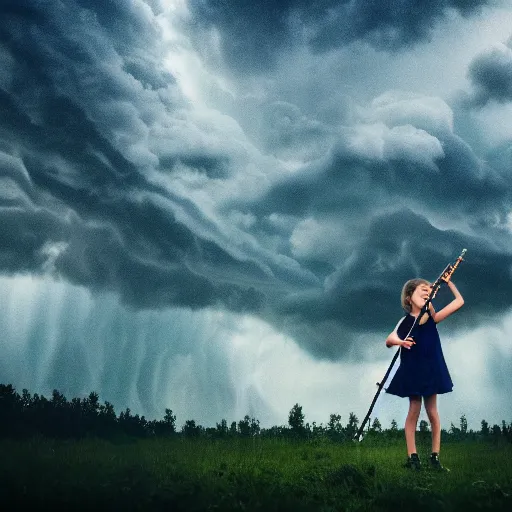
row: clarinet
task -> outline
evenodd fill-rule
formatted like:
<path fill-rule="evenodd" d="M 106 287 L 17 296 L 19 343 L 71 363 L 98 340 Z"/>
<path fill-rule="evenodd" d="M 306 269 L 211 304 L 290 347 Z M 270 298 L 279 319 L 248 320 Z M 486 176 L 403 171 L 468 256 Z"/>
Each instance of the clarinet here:
<path fill-rule="evenodd" d="M 461 262 L 462 262 L 467 251 L 467 249 L 463 249 L 460 255 L 456 260 L 453 265 L 449 264 L 443 271 L 441 274 L 436 280 L 432 286 L 431 292 L 424 305 L 421 311 L 416 320 L 420 319 L 420 316 L 428 311 L 430 304 L 435 297 L 440 287 L 443 282 L 448 282 L 455 271 Z M 415 322 L 409 333 L 407 338 L 414 327 Z"/>
<path fill-rule="evenodd" d="M 463 260 L 468 249 L 463 249 L 460 255 L 453 264 L 448 264 L 447 266 L 433 284 L 430 293 L 418 315 L 415 319 L 411 328 L 405 338 L 405 339 L 409 337 L 415 327 L 420 321 L 424 314 L 428 312 L 431 303 L 443 282 L 448 282 L 457 268 Z M 362 423 L 354 437 L 355 440 L 361 440 L 365 426 L 369 420 L 374 407 L 377 400 L 390 373 L 397 359 L 400 352 L 400 347 L 395 354 L 381 382 L 377 382 L 378 389 L 372 401 L 369 409 Z"/>

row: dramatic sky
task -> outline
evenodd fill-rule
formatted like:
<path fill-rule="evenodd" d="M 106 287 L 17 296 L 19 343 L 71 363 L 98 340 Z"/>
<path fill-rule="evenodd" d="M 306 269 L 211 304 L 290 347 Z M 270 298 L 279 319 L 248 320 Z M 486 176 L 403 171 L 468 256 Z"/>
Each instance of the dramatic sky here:
<path fill-rule="evenodd" d="M 394 353 L 383 342 L 401 317 L 400 290 L 406 279 L 419 276 L 432 280 L 467 247 L 467 258 L 453 278 L 466 300 L 465 307 L 438 327 L 455 391 L 439 399 L 443 428 L 464 414 L 475 429 L 483 418 L 492 423 L 512 420 L 512 0 L 318 0 L 0 0 L 0 382 L 48 395 L 55 387 L 69 397 L 85 395 L 94 390 L 116 407 L 159 419 L 167 406 L 176 413 L 179 427 L 189 418 L 207 426 L 252 415 L 264 426 L 286 423 L 289 409 L 300 402 L 308 421 L 327 422 L 331 413 L 363 416 Z M 385 394 L 375 410 L 384 425 L 404 419 L 408 402 Z M 449 290 L 441 289 L 434 304 L 439 308 L 450 300 Z"/>

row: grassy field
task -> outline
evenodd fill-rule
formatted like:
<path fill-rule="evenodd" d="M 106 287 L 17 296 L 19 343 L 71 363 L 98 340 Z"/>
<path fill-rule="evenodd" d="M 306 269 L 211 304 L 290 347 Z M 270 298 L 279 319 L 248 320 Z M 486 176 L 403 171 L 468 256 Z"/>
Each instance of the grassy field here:
<path fill-rule="evenodd" d="M 446 443 L 442 450 L 442 462 L 452 470 L 445 475 L 428 470 L 413 473 L 403 468 L 405 443 L 401 440 L 384 445 L 370 442 L 337 444 L 325 441 L 308 442 L 264 439 L 198 440 L 177 438 L 114 442 L 100 440 L 62 441 L 35 439 L 28 441 L 0 441 L 0 499 L 2 503 L 15 503 L 13 510 L 26 506 L 66 506 L 70 509 L 91 509 L 201 511 L 205 510 L 232 511 L 275 510 L 317 511 L 478 510 L 512 510 L 512 445 L 470 442 Z M 420 456 L 425 460 L 429 445 L 425 442 L 419 447 Z"/>

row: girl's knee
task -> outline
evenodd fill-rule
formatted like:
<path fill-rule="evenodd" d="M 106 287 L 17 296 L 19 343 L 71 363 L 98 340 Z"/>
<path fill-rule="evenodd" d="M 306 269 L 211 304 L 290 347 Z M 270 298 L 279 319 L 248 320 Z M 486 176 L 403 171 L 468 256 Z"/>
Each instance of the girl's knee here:
<path fill-rule="evenodd" d="M 421 411 L 421 407 L 410 407 L 409 410 L 409 415 L 419 417 Z"/>
<path fill-rule="evenodd" d="M 420 414 L 420 409 L 410 408 L 407 417 L 407 419 L 417 422 L 419 418 Z"/>
<path fill-rule="evenodd" d="M 432 395 L 425 399 L 425 404 L 424 402 L 426 412 L 429 418 L 432 416 L 434 417 L 438 416 L 437 401 L 437 397 L 436 395 Z"/>
<path fill-rule="evenodd" d="M 433 409 L 428 409 L 426 410 L 430 423 L 437 422 L 439 421 L 439 414 L 437 408 L 431 408 Z"/>

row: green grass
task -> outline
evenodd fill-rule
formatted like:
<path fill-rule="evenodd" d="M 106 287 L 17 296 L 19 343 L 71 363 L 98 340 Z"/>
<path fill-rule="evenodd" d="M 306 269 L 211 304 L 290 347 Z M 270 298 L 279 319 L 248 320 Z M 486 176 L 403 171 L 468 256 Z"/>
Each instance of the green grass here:
<path fill-rule="evenodd" d="M 512 510 L 512 445 L 469 442 L 444 444 L 440 459 L 452 470 L 447 475 L 427 471 L 412 473 L 402 468 L 405 458 L 405 442 L 398 441 L 382 445 L 372 442 L 336 444 L 328 442 L 298 442 L 264 439 L 243 439 L 217 440 L 172 438 L 134 441 L 117 444 L 99 440 L 63 441 L 36 439 L 28 441 L 0 441 L 0 500 L 15 500 L 18 506 L 67 506 L 72 509 L 164 510 L 197 511 L 201 510 L 240 511 L 266 510 L 331 511 L 442 510 Z M 426 441 L 418 446 L 423 460 L 429 447 Z"/>

